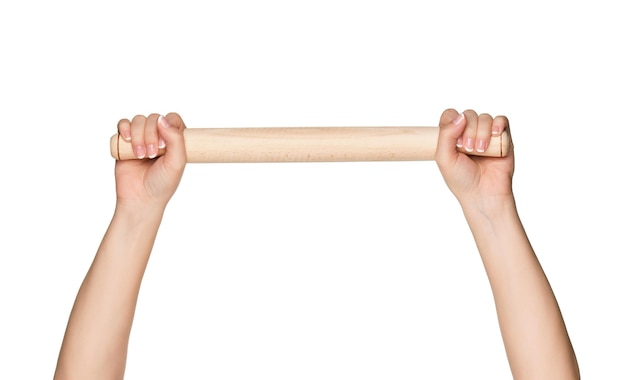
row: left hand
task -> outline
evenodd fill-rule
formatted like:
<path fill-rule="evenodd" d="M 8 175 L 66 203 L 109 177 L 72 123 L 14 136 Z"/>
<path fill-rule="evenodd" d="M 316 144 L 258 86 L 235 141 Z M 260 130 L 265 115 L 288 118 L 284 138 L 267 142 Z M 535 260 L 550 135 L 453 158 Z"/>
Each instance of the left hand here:
<path fill-rule="evenodd" d="M 173 195 L 179 184 L 187 161 L 183 133 L 185 125 L 181 117 L 174 112 L 164 116 L 157 114 L 152 114 L 147 117 L 140 115 L 135 116 L 131 121 L 123 119 L 118 122 L 118 131 L 124 139 L 131 142 L 135 154 L 139 159 L 117 161 L 115 169 L 117 198 L 118 203 L 130 203 L 151 204 L 164 207 Z M 167 145 L 167 150 L 162 156 L 155 158 L 159 148 L 163 148 Z"/>

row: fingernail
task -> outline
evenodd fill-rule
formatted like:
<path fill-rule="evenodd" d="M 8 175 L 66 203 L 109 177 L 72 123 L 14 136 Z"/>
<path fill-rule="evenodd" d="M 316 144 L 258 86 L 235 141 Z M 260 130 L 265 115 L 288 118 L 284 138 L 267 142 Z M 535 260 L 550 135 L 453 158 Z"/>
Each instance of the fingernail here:
<path fill-rule="evenodd" d="M 135 156 L 140 159 L 144 158 L 145 156 L 145 150 L 143 146 L 139 146 L 135 147 Z"/>
<path fill-rule="evenodd" d="M 485 151 L 485 146 L 486 144 L 485 140 L 481 139 L 478 139 L 476 143 L 476 151 L 480 153 L 486 152 Z"/>
<path fill-rule="evenodd" d="M 170 126 L 170 125 L 166 118 L 162 115 L 160 115 L 158 119 L 158 123 L 164 128 L 169 128 Z"/>
<path fill-rule="evenodd" d="M 159 146 L 158 144 L 159 149 L 163 149 L 167 146 L 166 145 L 165 141 L 161 138 L 159 138 Z"/>
<path fill-rule="evenodd" d="M 158 153 L 156 147 L 152 144 L 148 144 L 147 147 L 148 157 L 152 159 L 152 158 L 156 157 L 157 153 Z"/>
<path fill-rule="evenodd" d="M 492 135 L 494 136 L 499 135 L 499 129 L 496 127 L 495 126 L 492 130 Z"/>
<path fill-rule="evenodd" d="M 465 150 L 468 152 L 472 152 L 474 148 L 474 140 L 471 138 L 467 138 L 465 141 Z"/>
<path fill-rule="evenodd" d="M 457 140 L 456 146 L 459 148 L 461 148 L 463 145 L 463 140 L 460 136 Z"/>
<path fill-rule="evenodd" d="M 464 113 L 460 113 L 453 121 L 453 124 L 458 125 L 459 125 L 464 118 Z"/>
<path fill-rule="evenodd" d="M 128 131 L 122 131 L 121 134 L 122 139 L 125 141 L 130 141 L 131 139 L 131 137 Z"/>

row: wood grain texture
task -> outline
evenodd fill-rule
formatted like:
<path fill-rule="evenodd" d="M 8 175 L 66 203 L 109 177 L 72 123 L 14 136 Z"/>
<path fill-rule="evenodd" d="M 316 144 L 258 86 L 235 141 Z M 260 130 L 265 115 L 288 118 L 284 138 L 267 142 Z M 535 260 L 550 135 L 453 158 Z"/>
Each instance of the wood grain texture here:
<path fill-rule="evenodd" d="M 438 127 L 271 127 L 269 128 L 187 128 L 184 132 L 186 150 L 189 163 L 320 162 L 382 161 L 413 161 L 434 160 L 438 136 Z M 509 138 L 506 130 L 502 136 L 492 138 L 487 150 L 481 153 L 474 151 L 468 154 L 496 157 L 506 156 L 509 146 Z M 111 137 L 111 155 L 118 160 L 136 159 L 130 143 L 122 140 L 117 134 Z M 163 149 L 158 154 L 164 154 Z"/>

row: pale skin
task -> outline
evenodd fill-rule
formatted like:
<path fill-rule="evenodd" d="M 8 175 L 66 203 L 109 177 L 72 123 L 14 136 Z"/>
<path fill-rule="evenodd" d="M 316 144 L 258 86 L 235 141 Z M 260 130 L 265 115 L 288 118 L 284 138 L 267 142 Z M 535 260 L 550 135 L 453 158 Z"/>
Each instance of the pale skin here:
<path fill-rule="evenodd" d="M 512 189 L 512 181 L 514 169 L 514 152 L 503 158 L 469 156 L 456 150 L 457 145 L 467 150 L 482 149 L 491 134 L 498 135 L 509 127 L 507 118 L 502 116 L 494 118 L 487 114 L 478 115 L 470 109 L 460 114 L 453 110 L 446 110 L 441 116 L 439 137 L 436 160 L 446 183 L 459 202 L 472 232 L 491 285 L 500 327 L 511 371 L 515 379 L 580 379 L 577 361 L 555 296 L 525 232 L 517 211 Z"/>
<path fill-rule="evenodd" d="M 71 313 L 62 345 L 54 379 L 122 379 L 124 375 L 129 337 L 141 282 L 165 208 L 179 184 L 186 162 L 183 135 L 184 123 L 177 114 L 169 114 L 165 117 L 154 114 L 147 117 L 137 116 L 130 121 L 125 119 L 118 122 L 118 131 L 127 139 L 132 139 L 137 156 L 156 154 L 155 147 L 167 145 L 167 154 L 155 160 L 141 160 L 117 161 L 115 169 L 117 201 L 113 218 L 79 291 Z"/>
<path fill-rule="evenodd" d="M 506 158 L 492 158 L 469 156 L 457 150 L 457 144 L 467 151 L 486 149 L 492 134 L 499 135 L 510 126 L 505 116 L 496 117 L 467 110 L 461 113 L 451 109 L 443 112 L 440 119 L 440 132 L 436 156 L 437 164 L 448 186 L 459 202 L 474 237 L 491 285 L 504 344 L 514 379 L 580 379 L 577 361 L 555 297 L 524 230 L 516 209 L 512 188 L 514 161 L 513 151 Z M 172 113 L 165 116 L 154 114 L 119 120 L 118 130 L 123 138 L 130 141 L 139 160 L 117 161 L 115 169 L 117 201 L 113 218 L 80 288 L 68 322 L 55 373 L 54 379 L 124 379 L 129 338 L 141 283 L 164 211 L 180 182 L 186 162 L 183 134 L 185 124 L 179 115 Z M 167 147 L 165 154 L 155 159 L 159 147 Z"/>

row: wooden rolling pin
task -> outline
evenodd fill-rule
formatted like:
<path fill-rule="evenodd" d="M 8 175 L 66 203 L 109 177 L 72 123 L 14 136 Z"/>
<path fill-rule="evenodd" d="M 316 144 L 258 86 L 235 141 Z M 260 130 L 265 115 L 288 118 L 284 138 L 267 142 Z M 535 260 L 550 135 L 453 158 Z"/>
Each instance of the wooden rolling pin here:
<path fill-rule="evenodd" d="M 434 160 L 439 132 L 439 127 L 272 127 L 268 128 L 188 128 L 183 131 L 188 162 L 195 163 L 329 162 L 372 161 L 413 161 Z M 482 156 L 503 157 L 507 155 L 510 143 L 508 132 L 504 131 L 501 136 L 492 137 L 485 152 L 471 151 L 466 154 Z M 136 159 L 130 142 L 125 141 L 117 134 L 110 139 L 111 155 L 118 160 Z M 159 155 L 163 154 L 166 150 L 160 150 Z M 464 148 L 457 148 L 461 151 L 465 152 Z"/>

